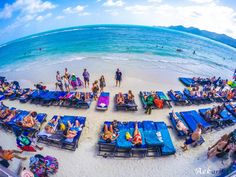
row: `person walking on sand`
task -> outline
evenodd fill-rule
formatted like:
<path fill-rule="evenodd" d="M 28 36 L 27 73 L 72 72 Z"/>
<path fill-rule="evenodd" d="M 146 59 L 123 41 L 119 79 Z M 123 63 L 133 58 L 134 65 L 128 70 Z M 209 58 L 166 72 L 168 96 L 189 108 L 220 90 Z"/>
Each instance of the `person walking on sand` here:
<path fill-rule="evenodd" d="M 197 142 L 201 137 L 202 131 L 202 125 L 200 124 L 198 124 L 196 130 L 190 135 L 188 139 L 185 140 L 184 144 L 185 145 L 180 147 L 184 150 L 183 151 L 189 150 L 188 149 L 188 147 L 187 146 Z"/>
<path fill-rule="evenodd" d="M 122 77 L 122 73 L 119 69 L 118 67 L 117 70 L 115 74 L 116 84 L 116 88 L 119 84 L 119 88 L 121 83 Z"/>
<path fill-rule="evenodd" d="M 22 157 L 18 155 L 17 154 L 17 153 L 21 153 L 24 151 L 12 150 L 3 150 L 3 149 L 0 145 L 0 158 L 4 159 L 5 160 L 12 160 L 13 158 L 17 158 L 21 160 L 25 160 L 28 158 L 26 157 Z"/>
<path fill-rule="evenodd" d="M 82 74 L 84 79 L 85 89 L 87 84 L 88 88 L 89 86 L 89 79 L 90 75 L 86 68 L 85 67 L 83 74 Z"/>
<path fill-rule="evenodd" d="M 100 84 L 99 82 L 100 88 L 100 92 L 103 92 L 104 88 L 106 85 L 105 79 L 103 75 L 102 75 L 100 79 L 99 80 Z"/>

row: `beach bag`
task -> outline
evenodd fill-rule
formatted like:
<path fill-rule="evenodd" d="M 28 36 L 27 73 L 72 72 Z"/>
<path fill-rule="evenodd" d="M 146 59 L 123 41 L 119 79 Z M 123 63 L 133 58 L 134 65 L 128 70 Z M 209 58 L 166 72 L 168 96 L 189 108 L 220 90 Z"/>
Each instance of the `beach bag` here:
<path fill-rule="evenodd" d="M 156 100 L 155 98 L 154 103 L 156 106 L 157 107 L 161 109 L 163 108 L 163 100 L 157 99 Z"/>

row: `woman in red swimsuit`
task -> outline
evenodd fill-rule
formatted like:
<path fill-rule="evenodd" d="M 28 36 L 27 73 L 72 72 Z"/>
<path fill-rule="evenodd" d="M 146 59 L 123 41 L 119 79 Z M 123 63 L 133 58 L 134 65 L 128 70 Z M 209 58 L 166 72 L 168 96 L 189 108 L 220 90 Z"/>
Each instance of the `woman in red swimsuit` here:
<path fill-rule="evenodd" d="M 134 134 L 133 138 L 132 143 L 137 146 L 140 146 L 142 143 L 142 138 L 138 128 L 138 124 L 136 121 L 135 126 Z"/>

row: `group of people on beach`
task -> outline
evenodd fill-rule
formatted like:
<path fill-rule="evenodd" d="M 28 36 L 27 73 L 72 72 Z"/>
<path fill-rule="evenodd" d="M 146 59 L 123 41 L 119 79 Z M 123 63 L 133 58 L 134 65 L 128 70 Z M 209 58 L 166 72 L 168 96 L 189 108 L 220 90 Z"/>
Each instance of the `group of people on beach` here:
<path fill-rule="evenodd" d="M 80 87 L 90 88 L 90 74 L 86 68 L 84 70 L 82 74 L 84 83 L 81 81 L 79 77 L 75 76 L 75 74 L 71 74 L 69 73 L 67 68 L 65 68 L 64 74 L 62 77 L 59 71 L 57 71 L 56 76 L 56 84 L 55 82 L 56 89 L 59 88 L 63 92 L 65 87 L 65 91 L 70 92 L 71 88 L 71 87 L 75 90 Z M 104 75 L 103 75 L 98 79 L 100 80 L 95 80 L 92 84 L 92 88 L 91 88 L 94 95 L 94 99 L 96 100 L 98 96 L 99 91 L 102 92 L 103 92 L 105 87 L 106 87 L 106 81 Z M 115 73 L 115 83 L 116 87 L 120 87 L 122 79 L 122 73 L 118 67 Z"/>

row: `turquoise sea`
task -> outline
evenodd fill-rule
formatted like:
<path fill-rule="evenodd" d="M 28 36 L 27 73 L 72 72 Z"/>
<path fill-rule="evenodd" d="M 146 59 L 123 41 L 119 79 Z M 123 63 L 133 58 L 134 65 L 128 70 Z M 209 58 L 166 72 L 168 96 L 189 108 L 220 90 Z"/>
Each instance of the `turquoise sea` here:
<path fill-rule="evenodd" d="M 141 60 L 145 62 L 160 62 L 162 65 L 166 63 L 175 65 L 183 69 L 188 69 L 189 65 L 206 65 L 215 69 L 222 69 L 230 71 L 234 70 L 236 66 L 236 49 L 209 39 L 185 33 L 158 27 L 133 26 L 125 25 L 95 25 L 91 26 L 83 26 L 60 29 L 36 34 L 19 39 L 0 45 L 0 73 L 7 72 L 13 72 L 19 70 L 23 70 L 34 65 L 45 63 L 53 63 L 84 59 L 84 57 L 91 56 L 103 59 L 116 60 L 120 59 L 127 60 Z M 201 71 L 192 69 L 197 74 Z M 183 52 L 177 52 L 176 49 L 181 49 Z M 194 50 L 196 54 L 192 54 Z"/>

